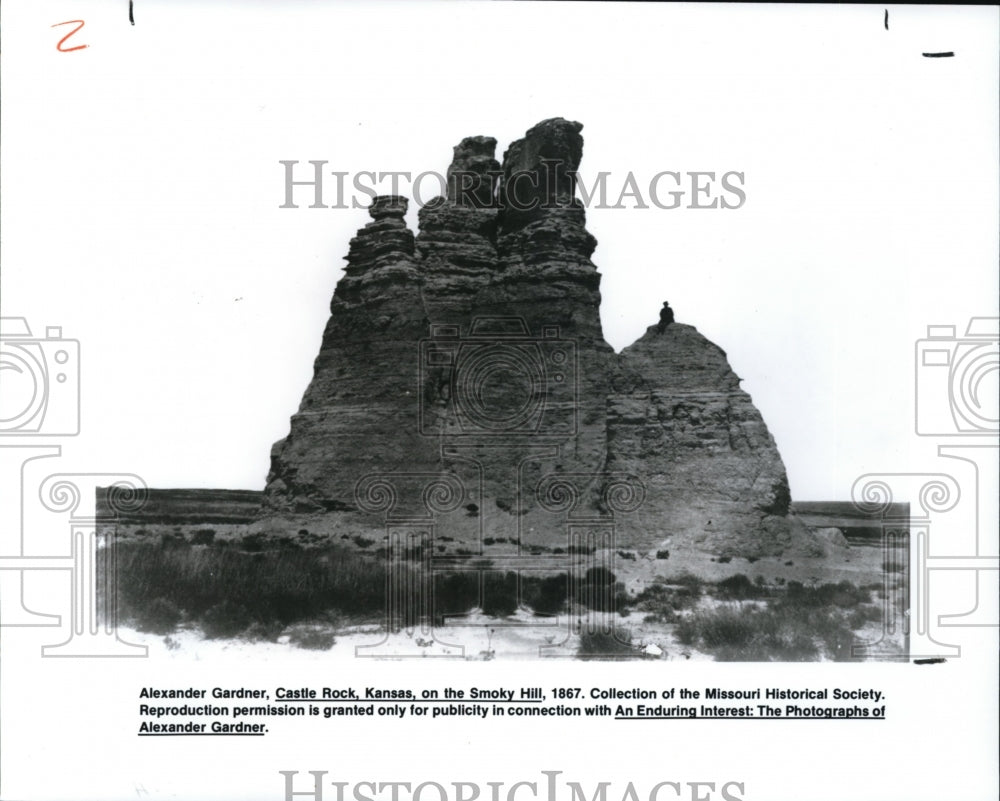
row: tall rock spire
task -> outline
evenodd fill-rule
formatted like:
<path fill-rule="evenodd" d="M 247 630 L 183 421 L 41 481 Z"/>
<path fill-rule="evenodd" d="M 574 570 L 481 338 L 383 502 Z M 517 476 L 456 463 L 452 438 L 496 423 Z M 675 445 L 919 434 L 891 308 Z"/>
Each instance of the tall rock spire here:
<path fill-rule="evenodd" d="M 454 157 L 447 174 L 447 196 L 433 199 L 419 210 L 420 233 L 417 239 L 417 250 L 423 282 L 423 300 L 430 322 L 468 324 L 473 299 L 492 279 L 497 267 L 496 236 L 497 210 L 493 195 L 499 175 L 499 165 L 494 157 L 496 140 L 490 137 L 477 136 L 463 139 L 454 149 Z"/>
<path fill-rule="evenodd" d="M 314 375 L 297 413 L 292 417 L 289 436 L 273 445 L 266 494 L 270 508 L 301 511 L 352 510 L 354 485 L 362 474 L 435 461 L 435 452 L 417 433 L 415 410 L 418 341 L 426 334 L 427 321 L 421 298 L 422 280 L 415 257 L 414 237 L 403 219 L 409 202 L 398 196 L 376 196 L 368 212 L 373 219 L 351 240 L 346 268 L 333 296 L 330 315 L 314 365 Z"/>
<path fill-rule="evenodd" d="M 598 242 L 585 228 L 585 210 L 575 195 L 575 183 L 583 148 L 582 124 L 556 118 L 540 122 L 526 132 L 525 137 L 512 143 L 504 154 L 503 175 L 499 193 L 500 210 L 497 240 L 499 271 L 493 284 L 479 295 L 474 314 L 515 313 L 525 318 L 531 328 L 554 324 L 580 341 L 581 346 L 611 352 L 604 341 L 600 321 L 600 276 L 590 258 Z"/>
<path fill-rule="evenodd" d="M 598 243 L 585 227 L 585 210 L 575 195 L 576 174 L 583 152 L 582 124 L 555 117 L 536 124 L 505 150 L 498 198 L 500 207 L 497 235 L 498 269 L 492 282 L 479 293 L 471 310 L 474 318 L 519 317 L 527 334 L 540 342 L 543 354 L 563 341 L 572 357 L 571 370 L 562 371 L 547 363 L 540 379 L 549 406 L 573 404 L 572 430 L 560 437 L 553 428 L 540 428 L 538 441 L 551 443 L 554 453 L 525 463 L 521 483 L 532 486 L 544 476 L 555 472 L 576 473 L 580 482 L 596 491 L 605 462 L 605 398 L 613 351 L 603 338 L 600 316 L 600 275 L 590 257 Z M 524 515 L 523 531 L 543 531 L 547 525 L 536 506 L 536 498 L 521 493 L 519 514 Z M 482 457 L 487 463 L 503 461 L 504 454 L 484 451 Z M 495 488 L 501 502 L 510 500 L 511 489 Z M 566 383 L 555 388 L 551 383 L 558 380 Z"/>

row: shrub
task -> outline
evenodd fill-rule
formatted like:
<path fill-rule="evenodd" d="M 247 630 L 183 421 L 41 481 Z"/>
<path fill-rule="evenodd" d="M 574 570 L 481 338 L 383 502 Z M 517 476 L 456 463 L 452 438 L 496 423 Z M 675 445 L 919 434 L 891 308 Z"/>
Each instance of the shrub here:
<path fill-rule="evenodd" d="M 157 597 L 139 610 L 136 615 L 136 624 L 139 631 L 162 635 L 173 633 L 182 618 L 182 612 L 179 606 L 169 598 Z"/>
<path fill-rule="evenodd" d="M 717 560 L 718 563 L 724 564 L 728 563 L 732 561 L 732 556 L 728 555 L 723 555 L 725 556 L 720 556 Z"/>
<path fill-rule="evenodd" d="M 213 639 L 234 637 L 248 628 L 252 621 L 252 616 L 249 610 L 242 604 L 229 600 L 223 600 L 206 611 L 201 620 L 203 632 L 206 638 Z"/>
<path fill-rule="evenodd" d="M 215 538 L 216 532 L 211 529 L 204 529 L 196 532 L 192 537 L 191 544 L 200 545 L 210 545 Z"/>
<path fill-rule="evenodd" d="M 160 536 L 159 544 L 161 548 L 165 550 L 174 549 L 182 549 L 190 547 L 190 543 L 182 536 L 176 533 L 167 533 Z"/>
<path fill-rule="evenodd" d="M 828 583 L 815 587 L 807 587 L 797 581 L 789 581 L 787 587 L 786 601 L 802 606 L 810 607 L 835 606 L 843 608 L 850 608 L 869 601 L 871 596 L 868 591 L 854 585 L 847 581 L 842 581 L 836 584 Z"/>
<path fill-rule="evenodd" d="M 624 591 L 624 586 L 616 580 L 614 572 L 602 566 L 596 566 L 588 569 L 584 575 L 575 585 L 575 602 L 594 610 L 602 611 L 614 608 L 620 608 L 629 604 L 631 600 Z"/>
<path fill-rule="evenodd" d="M 677 623 L 674 634 L 680 642 L 703 649 L 721 661 L 803 661 L 822 657 L 838 661 L 853 660 L 852 648 L 856 641 L 855 630 L 881 618 L 881 609 L 868 603 L 869 591 L 845 581 L 810 588 L 792 580 L 783 597 L 771 599 L 763 610 L 733 605 L 688 615 Z M 732 597 L 762 590 L 740 575 L 719 583 L 717 587 L 726 586 Z"/>
<path fill-rule="evenodd" d="M 560 612 L 565 606 L 567 598 L 567 573 L 540 578 L 533 576 L 522 577 L 522 601 L 537 614 L 554 614 Z"/>
<path fill-rule="evenodd" d="M 756 633 L 754 615 L 741 609 L 722 608 L 700 616 L 700 626 L 698 634 L 704 645 L 710 648 L 722 646 L 744 646 L 752 640 Z"/>
<path fill-rule="evenodd" d="M 602 566 L 596 566 L 588 569 L 584 576 L 585 583 L 597 585 L 606 585 L 613 584 L 616 579 L 614 572 Z"/>
<path fill-rule="evenodd" d="M 684 571 L 677 575 L 666 579 L 667 584 L 677 585 L 687 589 L 689 593 L 695 597 L 701 597 L 704 581 L 688 571 Z"/>
<path fill-rule="evenodd" d="M 246 611 L 238 616 L 245 626 L 255 621 L 288 624 L 333 609 L 380 616 L 384 608 L 385 566 L 381 562 L 340 545 L 321 549 L 248 552 L 235 548 L 161 548 L 155 543 L 124 541 L 114 546 L 117 565 L 118 607 L 123 619 L 163 615 L 169 608 L 173 619 L 179 610 L 196 624 L 208 616 L 208 628 L 222 637 L 236 625 L 226 625 L 226 618 L 235 615 L 234 606 Z"/>
<path fill-rule="evenodd" d="M 679 641 L 686 645 L 697 646 L 713 654 L 717 661 L 801 661 L 816 659 L 818 649 L 808 629 L 800 625 L 792 625 L 790 621 L 767 610 L 761 611 L 730 607 L 722 607 L 710 611 L 688 616 L 677 625 L 675 633 Z"/>
<path fill-rule="evenodd" d="M 456 572 L 435 575 L 433 607 L 438 616 L 449 614 L 463 614 L 478 606 L 480 601 L 479 590 L 479 576 L 475 573 Z"/>
<path fill-rule="evenodd" d="M 503 573 L 495 572 L 490 572 L 485 574 L 483 582 L 483 592 L 482 607 L 483 613 L 492 617 L 504 617 L 514 613 L 518 607 L 518 578 L 516 573 L 512 572 Z"/>
<path fill-rule="evenodd" d="M 698 592 L 689 586 L 681 585 L 670 586 L 663 583 L 655 583 L 648 586 L 635 598 L 634 602 L 638 610 L 650 613 L 646 619 L 650 622 L 672 623 L 677 619 L 679 611 L 692 607 L 698 602 Z"/>
<path fill-rule="evenodd" d="M 280 622 L 274 621 L 262 622 L 264 621 L 258 621 L 250 624 L 242 634 L 242 638 L 252 642 L 276 642 L 284 631 L 285 627 Z"/>
<path fill-rule="evenodd" d="M 240 547 L 245 551 L 255 553 L 263 551 L 266 541 L 266 536 L 260 532 L 243 537 L 240 543 Z"/>
<path fill-rule="evenodd" d="M 876 605 L 864 604 L 859 606 L 851 612 L 848 618 L 848 623 L 852 629 L 857 629 L 862 627 L 869 623 L 881 621 L 883 616 L 883 610 Z"/>
<path fill-rule="evenodd" d="M 296 629 L 290 634 L 289 639 L 290 644 L 303 649 L 312 650 L 328 650 L 333 647 L 336 641 L 334 633 L 331 631 L 314 628 L 306 628 L 304 629 Z"/>
<path fill-rule="evenodd" d="M 638 654 L 631 644 L 632 636 L 630 630 L 616 625 L 612 632 L 581 632 L 577 657 L 582 660 L 591 660 L 637 658 Z"/>
<path fill-rule="evenodd" d="M 716 595 L 722 599 L 739 600 L 759 598 L 764 594 L 759 585 L 754 584 L 745 574 L 739 573 L 722 580 L 716 583 Z"/>

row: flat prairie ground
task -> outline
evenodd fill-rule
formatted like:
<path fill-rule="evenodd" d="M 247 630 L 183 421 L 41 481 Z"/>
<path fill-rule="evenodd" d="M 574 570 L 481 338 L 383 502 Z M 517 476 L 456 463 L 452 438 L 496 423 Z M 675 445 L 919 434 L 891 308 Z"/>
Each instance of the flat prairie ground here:
<path fill-rule="evenodd" d="M 616 574 L 600 577 L 609 600 L 592 609 L 592 596 L 559 601 L 559 586 L 547 613 L 536 613 L 523 602 L 505 598 L 485 610 L 464 593 L 464 601 L 451 599 L 453 613 L 412 621 L 413 627 L 387 631 L 381 587 L 369 587 L 365 604 L 345 609 L 343 594 L 310 605 L 267 601 L 268 591 L 251 573 L 282 575 L 280 592 L 329 593 L 331 589 L 321 584 L 312 589 L 307 577 L 290 568 L 306 559 L 325 582 L 324 562 L 339 564 L 334 556 L 298 552 L 247 555 L 226 549 L 226 557 L 239 563 L 232 580 L 258 588 L 258 594 L 242 600 L 226 594 L 194 604 L 193 594 L 183 592 L 183 582 L 226 581 L 227 564 L 213 549 L 195 546 L 168 551 L 173 574 L 130 588 L 128 572 L 123 577 L 127 595 L 119 607 L 120 635 L 130 642 L 144 642 L 170 659 L 266 658 L 297 660 L 367 656 L 395 659 L 440 657 L 470 660 L 546 658 L 759 661 L 848 661 L 905 657 L 905 567 L 887 565 L 880 547 L 836 545 L 823 556 L 747 559 L 714 557 L 705 553 L 673 551 L 667 559 L 640 555 L 615 559 Z M 365 574 L 355 565 L 349 579 L 378 584 L 379 573 Z M 494 576 L 510 578 L 502 563 L 489 565 Z M 147 600 L 168 585 L 179 593 Z M 133 567 L 147 565 L 148 560 L 133 559 Z"/>

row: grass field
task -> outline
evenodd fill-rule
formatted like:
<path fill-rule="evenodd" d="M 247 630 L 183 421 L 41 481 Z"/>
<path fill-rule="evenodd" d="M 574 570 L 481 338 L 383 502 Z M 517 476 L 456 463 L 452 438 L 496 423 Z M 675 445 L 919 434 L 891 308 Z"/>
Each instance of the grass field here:
<path fill-rule="evenodd" d="M 410 574 L 404 584 L 429 603 L 413 603 L 413 608 L 434 609 L 435 625 L 444 625 L 446 617 L 475 611 L 500 621 L 523 609 L 539 615 L 580 614 L 592 609 L 615 615 L 615 635 L 588 635 L 579 637 L 578 657 L 585 659 L 642 657 L 632 630 L 721 661 L 804 661 L 849 659 L 859 631 L 882 619 L 878 584 L 860 586 L 848 581 L 809 584 L 737 574 L 712 582 L 682 571 L 660 577 L 630 595 L 611 570 L 593 568 L 573 582 L 574 596 L 569 599 L 566 573 L 531 577 L 494 569 L 484 560 L 478 570 L 437 573 L 429 580 L 405 563 L 398 568 Z M 386 562 L 347 545 L 331 545 L 305 549 L 289 544 L 282 548 L 259 549 L 259 543 L 213 545 L 165 538 L 117 543 L 118 620 L 141 631 L 161 635 L 195 627 L 207 638 L 276 642 L 281 636 L 300 649 L 330 649 L 345 626 L 385 624 Z"/>

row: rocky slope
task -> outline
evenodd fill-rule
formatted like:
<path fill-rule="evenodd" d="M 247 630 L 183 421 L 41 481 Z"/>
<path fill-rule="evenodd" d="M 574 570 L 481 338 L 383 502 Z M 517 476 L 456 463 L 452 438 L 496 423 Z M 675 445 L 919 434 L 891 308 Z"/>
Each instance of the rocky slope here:
<path fill-rule="evenodd" d="M 784 465 L 763 419 L 727 362 L 724 352 L 688 325 L 673 322 L 673 311 L 665 303 L 659 322 L 619 355 L 618 368 L 607 404 L 608 469 L 632 471 L 643 476 L 647 486 L 647 500 L 630 520 L 622 521 L 638 544 L 660 538 L 696 546 L 714 553 L 749 556 L 778 555 L 804 530 L 790 514 L 790 493 Z"/>

